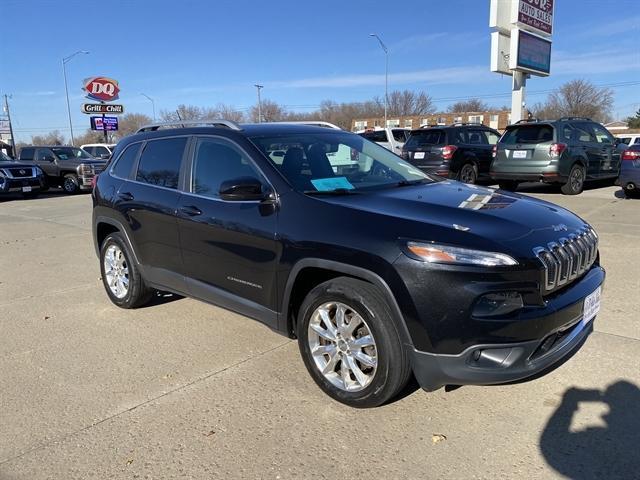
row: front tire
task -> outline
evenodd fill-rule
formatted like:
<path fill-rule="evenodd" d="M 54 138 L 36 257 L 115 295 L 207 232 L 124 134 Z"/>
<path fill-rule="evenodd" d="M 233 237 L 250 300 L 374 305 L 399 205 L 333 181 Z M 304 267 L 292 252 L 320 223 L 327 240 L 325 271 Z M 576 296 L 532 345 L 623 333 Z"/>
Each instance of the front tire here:
<path fill-rule="evenodd" d="M 122 308 L 129 309 L 139 307 L 149 302 L 153 294 L 153 290 L 147 287 L 136 265 L 132 260 L 133 256 L 120 233 L 112 233 L 103 241 L 100 252 L 100 260 L 101 274 L 104 287 L 111 301 L 116 305 Z"/>
<path fill-rule="evenodd" d="M 403 344 L 397 323 L 384 298 L 377 288 L 366 282 L 346 277 L 338 277 L 316 286 L 306 297 L 299 311 L 297 326 L 298 343 L 305 366 L 314 380 L 324 392 L 339 402 L 358 408 L 376 407 L 392 399 L 406 384 L 411 373 L 408 354 Z"/>
<path fill-rule="evenodd" d="M 77 175 L 73 174 L 74 173 L 70 173 L 64 175 L 62 183 L 62 187 L 66 194 L 75 194 L 79 192 L 80 188 L 78 179 Z"/>
<path fill-rule="evenodd" d="M 574 164 L 571 169 L 566 183 L 560 187 L 563 194 L 568 195 L 575 195 L 579 194 L 583 191 L 585 178 L 586 176 L 585 168 L 579 164 Z"/>

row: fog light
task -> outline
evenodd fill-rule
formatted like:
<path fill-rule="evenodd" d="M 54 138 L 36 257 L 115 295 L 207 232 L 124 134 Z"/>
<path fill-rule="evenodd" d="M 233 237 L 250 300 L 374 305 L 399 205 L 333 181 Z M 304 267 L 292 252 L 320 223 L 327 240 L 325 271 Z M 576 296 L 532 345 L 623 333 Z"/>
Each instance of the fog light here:
<path fill-rule="evenodd" d="M 472 315 L 475 317 L 484 317 L 503 316 L 523 308 L 523 301 L 521 295 L 517 292 L 499 292 L 497 293 L 491 293 L 483 295 L 477 302 L 473 310 Z"/>

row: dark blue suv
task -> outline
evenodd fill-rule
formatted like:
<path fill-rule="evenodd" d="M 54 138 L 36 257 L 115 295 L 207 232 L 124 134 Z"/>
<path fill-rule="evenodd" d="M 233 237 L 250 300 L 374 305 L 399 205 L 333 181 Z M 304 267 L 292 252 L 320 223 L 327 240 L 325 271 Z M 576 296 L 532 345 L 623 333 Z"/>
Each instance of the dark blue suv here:
<path fill-rule="evenodd" d="M 144 305 L 158 289 L 192 297 L 247 315 L 297 340 L 306 366 L 316 383 L 333 398 L 356 407 L 377 406 L 396 396 L 413 373 L 424 390 L 433 390 L 448 385 L 505 383 L 529 377 L 552 368 L 577 349 L 591 331 L 605 275 L 599 264 L 598 237 L 591 227 L 573 213 L 547 202 L 428 175 L 381 147 L 357 135 L 334 129 L 282 123 L 245 125 L 222 120 L 204 125 L 152 125 L 120 141 L 106 170 L 99 175 L 93 194 L 93 232 L 106 292 L 113 303 L 126 309 Z"/>

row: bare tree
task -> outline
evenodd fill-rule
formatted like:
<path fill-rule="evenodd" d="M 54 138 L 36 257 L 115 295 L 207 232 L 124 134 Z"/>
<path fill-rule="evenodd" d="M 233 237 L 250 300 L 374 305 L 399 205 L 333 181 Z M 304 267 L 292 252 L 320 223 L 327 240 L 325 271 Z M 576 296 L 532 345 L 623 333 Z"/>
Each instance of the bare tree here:
<path fill-rule="evenodd" d="M 419 93 L 407 90 L 402 91 L 394 90 L 388 94 L 388 115 L 397 116 L 402 116 L 421 115 L 435 112 L 435 106 L 431 97 L 423 91 Z M 384 98 L 375 97 L 374 101 L 377 107 L 376 111 L 380 109 L 384 112 Z"/>
<path fill-rule="evenodd" d="M 43 135 L 37 135 L 31 137 L 31 145 L 63 145 L 67 142 L 63 134 L 57 130 L 53 131 Z"/>
<path fill-rule="evenodd" d="M 104 136 L 102 131 L 96 131 L 88 129 L 84 133 L 79 136 L 75 136 L 75 145 L 81 145 L 93 143 L 102 143 L 104 140 Z"/>
<path fill-rule="evenodd" d="M 229 120 L 237 122 L 242 122 L 245 120 L 245 116 L 243 112 L 237 109 L 231 105 L 224 104 L 219 102 L 214 108 L 216 118 Z"/>
<path fill-rule="evenodd" d="M 264 98 L 261 102 L 261 113 L 264 121 L 267 122 L 284 121 L 290 119 L 285 107 L 273 101 Z M 256 104 L 251 108 L 250 115 L 251 121 L 256 122 L 259 120 L 258 115 L 258 105 Z"/>
<path fill-rule="evenodd" d="M 153 123 L 152 119 L 148 116 L 144 114 L 136 113 L 128 113 L 119 118 L 119 123 L 118 130 L 117 134 L 120 139 L 128 135 L 135 133 L 140 127 Z"/>
<path fill-rule="evenodd" d="M 550 94 L 545 103 L 533 105 L 532 110 L 535 117 L 547 119 L 555 119 L 566 116 L 586 117 L 601 122 L 610 121 L 614 100 L 613 91 L 606 87 L 599 88 L 587 80 L 577 79 L 564 84 Z"/>
<path fill-rule="evenodd" d="M 474 98 L 466 100 L 457 102 L 453 104 L 449 107 L 449 111 L 454 113 L 475 112 L 481 112 L 486 111 L 490 108 L 487 103 L 477 98 Z"/>

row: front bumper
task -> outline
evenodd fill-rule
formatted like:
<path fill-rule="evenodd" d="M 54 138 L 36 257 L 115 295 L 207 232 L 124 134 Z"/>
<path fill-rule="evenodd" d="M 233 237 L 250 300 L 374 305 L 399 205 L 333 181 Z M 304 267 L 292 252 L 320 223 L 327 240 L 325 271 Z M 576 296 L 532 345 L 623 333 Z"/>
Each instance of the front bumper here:
<path fill-rule="evenodd" d="M 533 327 L 537 329 L 537 338 L 523 341 L 503 342 L 481 342 L 467 346 L 461 353 L 455 354 L 432 353 L 415 349 L 412 352 L 412 366 L 416 378 L 423 389 L 431 391 L 446 385 L 487 385 L 513 382 L 535 376 L 557 367 L 579 349 L 593 329 L 594 318 L 587 322 L 583 321 L 583 303 L 585 297 L 603 285 L 605 273 L 601 266 L 593 267 L 586 276 L 547 302 L 546 306 L 540 309 L 540 315 L 521 320 L 521 331 L 529 330 Z M 517 329 L 519 322 L 515 322 L 509 326 Z"/>
<path fill-rule="evenodd" d="M 39 176 L 39 177 L 12 178 L 4 177 L 0 178 L 0 193 L 5 193 L 22 192 L 26 191 L 33 192 L 40 191 L 45 185 L 43 177 Z"/>

